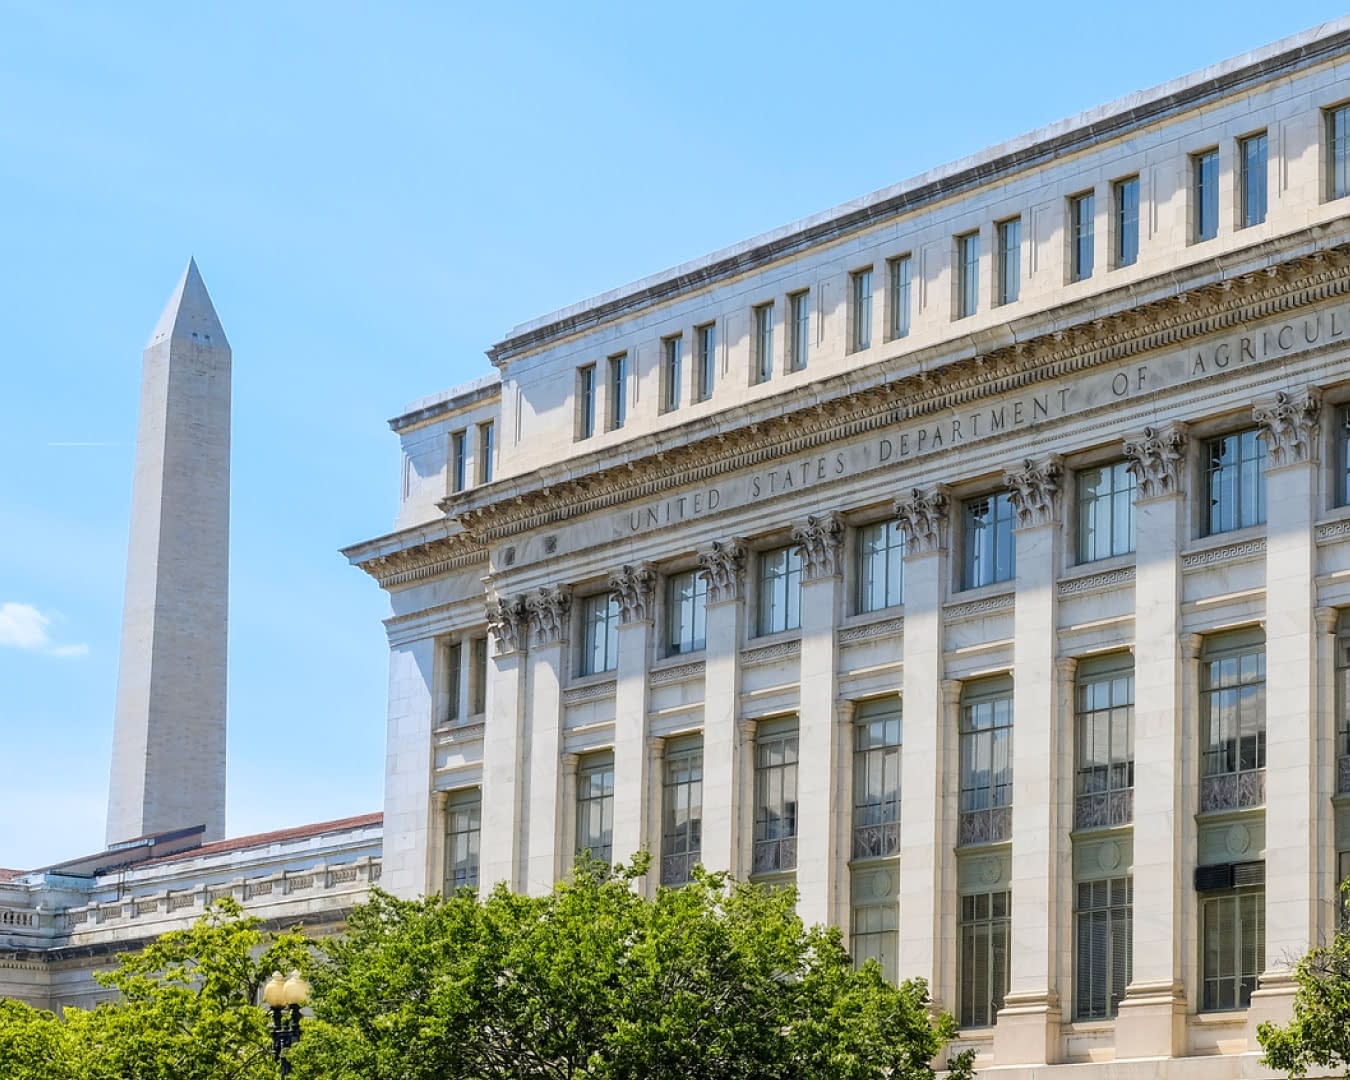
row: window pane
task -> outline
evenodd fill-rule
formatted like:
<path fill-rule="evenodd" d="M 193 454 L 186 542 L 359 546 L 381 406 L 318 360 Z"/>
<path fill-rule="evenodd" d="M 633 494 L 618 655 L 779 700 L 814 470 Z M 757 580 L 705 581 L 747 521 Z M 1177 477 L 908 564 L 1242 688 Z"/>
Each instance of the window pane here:
<path fill-rule="evenodd" d="M 1264 523 L 1266 515 L 1265 475 L 1266 445 L 1253 428 L 1245 431 L 1212 440 L 1206 446 L 1207 533 L 1211 535 Z"/>
<path fill-rule="evenodd" d="M 698 373 L 697 400 L 704 401 L 710 398 L 713 390 L 715 373 L 716 329 L 714 323 L 697 328 L 698 346 Z"/>
<path fill-rule="evenodd" d="M 661 883 L 668 885 L 683 884 L 689 880 L 691 870 L 698 863 L 701 853 L 702 745 L 689 743 L 678 746 L 666 753 L 663 798 L 663 830 L 661 872 Z"/>
<path fill-rule="evenodd" d="M 1242 140 L 1240 144 L 1240 158 L 1242 174 L 1241 191 L 1242 202 L 1241 207 L 1242 222 L 1245 228 L 1265 222 L 1267 212 L 1267 135 L 1263 133 Z"/>
<path fill-rule="evenodd" d="M 1132 265 L 1137 261 L 1139 249 L 1139 181 L 1136 176 L 1119 182 L 1115 186 L 1116 253 L 1117 265 L 1122 267 Z"/>
<path fill-rule="evenodd" d="M 470 792 L 461 792 L 450 796 L 446 809 L 445 823 L 446 833 L 444 893 L 448 895 L 461 888 L 478 886 L 479 876 L 481 817 L 481 794 L 475 790 Z"/>
<path fill-rule="evenodd" d="M 910 325 L 911 259 L 907 254 L 891 261 L 891 336 L 896 339 L 905 337 L 909 333 Z"/>
<path fill-rule="evenodd" d="M 958 281 L 957 318 L 963 318 L 974 314 L 978 310 L 979 287 L 979 233 L 973 233 L 957 238 L 957 269 Z"/>
<path fill-rule="evenodd" d="M 607 758 L 583 759 L 578 770 L 577 800 L 577 854 L 588 852 L 591 856 L 604 862 L 612 862 L 612 844 L 614 777 L 613 763 Z"/>
<path fill-rule="evenodd" d="M 1094 230 L 1095 198 L 1092 193 L 1081 195 L 1070 200 L 1071 218 L 1071 278 L 1075 281 L 1086 279 L 1092 275 L 1094 263 Z"/>
<path fill-rule="evenodd" d="M 901 721 L 899 700 L 866 702 L 859 707 L 855 722 L 853 835 L 852 858 L 856 859 L 894 856 L 899 854 Z"/>
<path fill-rule="evenodd" d="M 1008 892 L 962 897 L 961 919 L 958 929 L 958 1019 L 962 1027 L 987 1027 L 993 1024 L 1009 986 L 1010 896 Z"/>
<path fill-rule="evenodd" d="M 1195 224 L 1195 238 L 1197 242 L 1211 239 L 1218 234 L 1218 150 L 1212 150 L 1197 155 L 1192 159 Z"/>
<path fill-rule="evenodd" d="M 1005 491 L 996 494 L 968 501 L 964 504 L 963 557 L 962 588 L 973 588 L 1011 579 L 1015 572 L 1013 535 L 1014 513 L 1009 495 Z"/>
<path fill-rule="evenodd" d="M 1137 481 L 1124 461 L 1080 472 L 1077 477 L 1078 515 L 1078 556 L 1080 563 L 1131 553 L 1134 549 L 1134 499 Z"/>
<path fill-rule="evenodd" d="M 1020 294 L 1020 219 L 1013 219 L 999 224 L 999 304 L 1007 304 L 1016 301 Z"/>
<path fill-rule="evenodd" d="M 758 607 L 758 628 L 761 635 L 777 633 L 800 627 L 801 556 L 798 548 L 791 546 L 762 552 L 759 558 Z"/>
<path fill-rule="evenodd" d="M 678 409 L 681 403 L 682 381 L 682 337 L 676 336 L 665 340 L 663 344 L 664 356 L 664 367 L 665 399 L 664 406 L 667 411 Z"/>
<path fill-rule="evenodd" d="M 852 349 L 856 351 L 869 348 L 871 339 L 872 295 L 871 268 L 854 273 L 851 278 L 852 322 Z"/>
<path fill-rule="evenodd" d="M 704 649 L 706 642 L 706 610 L 707 580 L 700 571 L 692 570 L 669 577 L 667 587 L 668 640 L 670 654 L 681 654 Z"/>
<path fill-rule="evenodd" d="M 755 800 L 753 873 L 767 873 L 794 869 L 796 865 L 797 811 L 797 766 L 798 742 L 796 730 L 756 738 Z"/>
<path fill-rule="evenodd" d="M 858 531 L 858 612 L 863 613 L 877 611 L 901 604 L 903 600 L 903 560 L 905 548 L 904 534 L 896 520 L 861 527 Z"/>

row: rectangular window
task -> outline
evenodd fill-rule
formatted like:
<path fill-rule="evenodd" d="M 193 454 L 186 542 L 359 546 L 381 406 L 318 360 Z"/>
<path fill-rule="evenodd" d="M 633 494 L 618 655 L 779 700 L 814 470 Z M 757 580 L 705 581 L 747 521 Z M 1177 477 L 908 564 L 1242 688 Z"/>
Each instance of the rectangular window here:
<path fill-rule="evenodd" d="M 1337 467 L 1339 475 L 1336 481 L 1336 501 L 1339 506 L 1350 505 L 1350 407 L 1342 407 L 1340 411 L 1340 421 L 1337 433 Z"/>
<path fill-rule="evenodd" d="M 771 379 L 773 371 L 773 322 L 774 304 L 768 303 L 753 308 L 754 335 L 753 344 L 753 373 L 755 382 L 764 382 Z"/>
<path fill-rule="evenodd" d="M 1071 258 L 1071 281 L 1080 281 L 1091 277 L 1094 269 L 1095 243 L 1094 229 L 1095 211 L 1095 193 L 1088 192 L 1069 199 Z"/>
<path fill-rule="evenodd" d="M 451 437 L 451 490 L 456 493 L 464 490 L 467 484 L 467 433 L 462 430 L 453 433 Z"/>
<path fill-rule="evenodd" d="M 445 706 L 441 722 L 447 724 L 457 723 L 460 716 L 462 700 L 461 671 L 463 648 L 461 641 L 447 643 L 443 655 L 443 662 L 445 666 L 444 683 L 446 690 Z"/>
<path fill-rule="evenodd" d="M 1247 1008 L 1265 965 L 1264 932 L 1264 888 L 1243 888 L 1206 896 L 1201 899 L 1202 937 L 1202 1011 L 1217 1011 Z"/>
<path fill-rule="evenodd" d="M 1341 795 L 1350 794 L 1350 613 L 1343 613 L 1339 616 L 1335 646 L 1336 652 L 1335 668 L 1336 688 L 1336 740 L 1335 751 L 1337 762 L 1336 792 Z"/>
<path fill-rule="evenodd" d="M 471 640 L 470 702 L 471 716 L 483 715 L 486 711 L 487 664 L 488 651 L 486 637 L 479 637 Z"/>
<path fill-rule="evenodd" d="M 870 267 L 850 274 L 851 325 L 851 351 L 861 351 L 870 347 L 871 339 L 872 309 L 872 270 Z"/>
<path fill-rule="evenodd" d="M 614 796 L 614 768 L 612 754 L 588 755 L 580 760 L 578 768 L 576 849 L 578 856 L 588 852 L 592 858 L 611 864 L 613 856 L 612 847 Z"/>
<path fill-rule="evenodd" d="M 968 683 L 962 690 L 959 737 L 960 779 L 958 844 L 991 843 L 1010 838 L 1013 788 L 1013 682 L 1006 676 Z"/>
<path fill-rule="evenodd" d="M 1006 491 L 966 501 L 963 507 L 962 589 L 970 589 L 1013 579 L 1015 573 L 1013 528 L 1015 517 L 1010 497 Z"/>
<path fill-rule="evenodd" d="M 897 520 L 889 520 L 860 527 L 857 532 L 858 550 L 858 587 L 857 610 L 861 613 L 878 611 L 903 604 L 903 563 L 906 544 L 905 535 Z"/>
<path fill-rule="evenodd" d="M 1219 152 L 1215 149 L 1194 155 L 1191 160 L 1193 177 L 1192 181 L 1194 220 L 1194 241 L 1200 242 L 1215 238 L 1218 230 L 1219 196 Z"/>
<path fill-rule="evenodd" d="M 693 868 L 701 858 L 702 768 L 703 758 L 701 740 L 673 741 L 666 749 L 664 763 L 662 852 L 661 859 L 661 884 L 666 885 L 680 885 L 688 882 Z"/>
<path fill-rule="evenodd" d="M 852 859 L 882 858 L 898 855 L 900 842 L 902 717 L 900 698 L 892 697 L 858 704 L 854 724 L 854 738 Z"/>
<path fill-rule="evenodd" d="M 903 255 L 889 261 L 890 287 L 890 335 L 892 339 L 899 339 L 907 336 L 910 330 L 911 312 L 911 256 Z"/>
<path fill-rule="evenodd" d="M 672 655 L 701 651 L 706 645 L 706 614 L 707 580 L 699 569 L 671 575 L 667 580 L 668 651 Z"/>
<path fill-rule="evenodd" d="M 797 812 L 798 732 L 795 721 L 762 726 L 755 739 L 754 813 L 754 843 L 752 873 L 761 874 L 795 869 L 798 828 Z"/>
<path fill-rule="evenodd" d="M 1350 194 L 1350 105 L 1343 105 L 1326 111 L 1327 175 L 1327 199 L 1338 199 Z"/>
<path fill-rule="evenodd" d="M 697 348 L 697 380 L 696 393 L 698 401 L 707 401 L 712 395 L 715 378 L 716 350 L 716 324 L 708 324 L 695 329 Z"/>
<path fill-rule="evenodd" d="M 1075 928 L 1075 1020 L 1105 1019 L 1115 1016 L 1131 976 L 1132 952 L 1132 880 L 1129 876 L 1115 879 L 1079 882 L 1076 887 Z"/>
<path fill-rule="evenodd" d="M 1205 483 L 1208 511 L 1205 523 L 1207 536 L 1261 524 L 1266 521 L 1266 445 L 1254 428 L 1210 440 L 1206 445 L 1206 466 Z"/>
<path fill-rule="evenodd" d="M 664 411 L 674 411 L 680 407 L 681 401 L 683 370 L 682 372 L 682 335 L 676 335 L 663 340 L 662 345 L 663 355 Z"/>
<path fill-rule="evenodd" d="M 595 435 L 596 407 L 596 369 L 594 363 L 579 368 L 577 374 L 577 422 L 577 438 L 582 441 Z"/>
<path fill-rule="evenodd" d="M 1200 812 L 1217 811 L 1264 805 L 1266 752 L 1265 665 L 1264 635 L 1258 629 L 1214 636 L 1205 640 L 1200 664 L 1201 758 Z"/>
<path fill-rule="evenodd" d="M 618 605 L 611 593 L 602 593 L 583 598 L 581 605 L 582 635 L 583 640 L 581 657 L 580 674 L 585 676 L 614 670 L 617 666 L 619 612 Z"/>
<path fill-rule="evenodd" d="M 1074 827 L 1080 829 L 1111 827 L 1131 823 L 1133 807 L 1133 757 L 1134 679 L 1132 657 L 1127 653 L 1082 661 L 1078 666 L 1075 691 L 1076 746 L 1077 754 Z"/>
<path fill-rule="evenodd" d="M 1016 301 L 1020 294 L 1020 218 L 1014 218 L 998 224 L 998 257 L 999 304 L 1008 304 Z"/>
<path fill-rule="evenodd" d="M 789 296 L 789 319 L 790 325 L 788 367 L 788 371 L 801 371 L 807 367 L 810 351 L 810 341 L 811 307 L 809 291 L 802 291 Z"/>
<path fill-rule="evenodd" d="M 1010 891 L 961 896 L 958 932 L 958 1019 L 962 1029 L 992 1026 L 1009 987 L 1010 971 L 1009 959 L 1011 918 Z"/>
<path fill-rule="evenodd" d="M 758 634 L 765 635 L 796 629 L 801 626 L 801 585 L 802 563 L 800 549 L 794 545 L 761 552 L 758 559 Z"/>
<path fill-rule="evenodd" d="M 957 318 L 965 318 L 975 314 L 978 310 L 979 298 L 979 235 L 977 231 L 956 238 L 957 288 Z"/>
<path fill-rule="evenodd" d="M 898 982 L 898 904 L 893 901 L 887 903 L 853 907 L 850 934 L 850 949 L 856 968 L 862 968 L 868 960 L 876 960 L 882 970 L 883 977 L 893 984 Z"/>
<path fill-rule="evenodd" d="M 609 371 L 609 430 L 621 429 L 626 421 L 628 394 L 628 355 L 624 353 L 611 356 L 608 361 Z"/>
<path fill-rule="evenodd" d="M 479 483 L 486 484 L 492 481 L 494 473 L 495 441 L 495 424 L 490 421 L 478 425 L 478 475 Z"/>
<path fill-rule="evenodd" d="M 1262 224 L 1267 218 L 1268 142 L 1266 132 L 1239 140 L 1239 159 L 1241 174 L 1241 202 L 1240 211 L 1242 228 Z"/>
<path fill-rule="evenodd" d="M 1080 471 L 1077 475 L 1077 528 L 1078 562 L 1085 563 L 1133 552 L 1135 547 L 1134 503 L 1136 492 L 1136 479 L 1125 461 Z"/>
<path fill-rule="evenodd" d="M 1139 178 L 1135 176 L 1118 181 L 1113 185 L 1116 267 L 1124 267 L 1137 263 L 1139 251 Z"/>
<path fill-rule="evenodd" d="M 446 803 L 445 820 L 445 863 L 443 893 L 448 896 L 463 888 L 477 888 L 479 881 L 481 819 L 481 794 L 478 788 L 451 793 Z"/>

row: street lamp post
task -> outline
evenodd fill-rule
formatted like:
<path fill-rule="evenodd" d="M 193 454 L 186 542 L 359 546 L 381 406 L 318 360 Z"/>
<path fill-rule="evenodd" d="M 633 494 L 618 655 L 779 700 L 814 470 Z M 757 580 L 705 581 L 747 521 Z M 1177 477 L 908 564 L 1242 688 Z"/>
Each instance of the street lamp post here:
<path fill-rule="evenodd" d="M 301 1007 L 307 1002 L 310 985 L 294 970 L 284 979 L 280 972 L 274 972 L 261 991 L 264 1003 L 271 1011 L 271 1030 L 273 1055 L 278 1063 L 281 1077 L 287 1077 L 290 1072 L 290 1064 L 285 1055 L 285 1051 L 299 1040 L 301 1035 Z"/>

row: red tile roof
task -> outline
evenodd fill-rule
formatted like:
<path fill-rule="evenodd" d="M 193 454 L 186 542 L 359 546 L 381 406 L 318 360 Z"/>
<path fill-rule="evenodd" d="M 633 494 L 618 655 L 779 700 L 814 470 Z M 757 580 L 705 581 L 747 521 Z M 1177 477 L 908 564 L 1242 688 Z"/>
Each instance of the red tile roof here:
<path fill-rule="evenodd" d="M 270 845 L 276 843 L 296 840 L 382 824 L 383 815 L 380 811 L 361 815 L 217 841 L 169 854 L 137 864 L 141 866 L 154 865 Z"/>
<path fill-rule="evenodd" d="M 27 871 L 12 869 L 0 868 L 0 882 L 6 882 L 11 881 L 23 875 Z"/>

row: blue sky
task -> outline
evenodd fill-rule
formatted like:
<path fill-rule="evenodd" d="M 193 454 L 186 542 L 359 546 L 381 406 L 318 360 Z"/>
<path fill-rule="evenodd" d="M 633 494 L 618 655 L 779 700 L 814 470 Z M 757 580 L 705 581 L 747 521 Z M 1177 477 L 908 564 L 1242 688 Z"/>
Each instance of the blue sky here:
<path fill-rule="evenodd" d="M 384 424 L 408 401 L 486 372 L 485 349 L 519 322 L 940 165 L 1022 132 L 1318 24 L 1342 12 L 1322 3 L 1124 4 L 1106 25 L 1098 8 L 1076 5 L 570 4 L 134 3 L 114 5 L 0 1 L 0 682 L 0 866 L 32 866 L 97 849 L 103 834 L 141 349 L 189 255 L 196 256 L 234 350 L 229 829 L 232 835 L 378 809 L 382 799 L 386 658 L 383 594 L 336 550 L 391 528 L 397 492 L 397 441 Z"/>

